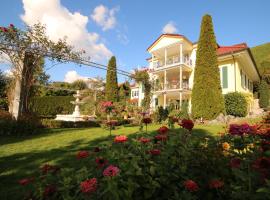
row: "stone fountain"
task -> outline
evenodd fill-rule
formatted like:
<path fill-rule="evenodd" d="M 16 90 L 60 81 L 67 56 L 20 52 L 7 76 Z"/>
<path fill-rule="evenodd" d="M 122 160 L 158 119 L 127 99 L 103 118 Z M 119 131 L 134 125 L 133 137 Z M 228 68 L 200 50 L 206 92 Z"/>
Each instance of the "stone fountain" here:
<path fill-rule="evenodd" d="M 71 101 L 72 104 L 75 105 L 75 108 L 73 113 L 68 115 L 61 115 L 59 114 L 57 115 L 55 120 L 67 121 L 71 121 L 75 122 L 80 121 L 85 121 L 84 115 L 83 117 L 80 113 L 80 111 L 79 106 L 83 104 L 84 102 L 81 101 L 81 97 L 82 97 L 79 90 L 77 90 L 76 94 L 72 95 L 77 99 L 75 101 Z"/>

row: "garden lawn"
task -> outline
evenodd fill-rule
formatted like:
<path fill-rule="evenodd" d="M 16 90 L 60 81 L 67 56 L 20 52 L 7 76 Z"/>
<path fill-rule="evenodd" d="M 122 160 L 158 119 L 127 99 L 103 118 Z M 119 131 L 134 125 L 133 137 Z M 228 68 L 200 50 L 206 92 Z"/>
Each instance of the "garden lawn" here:
<path fill-rule="evenodd" d="M 8 199 L 18 199 L 15 197 L 20 196 L 21 188 L 18 183 L 18 180 L 25 177 L 30 176 L 39 171 L 38 168 L 45 163 L 48 163 L 67 167 L 77 165 L 74 161 L 75 154 L 80 150 L 91 150 L 97 146 L 102 146 L 102 144 L 109 142 L 108 137 L 109 131 L 99 128 L 89 128 L 87 129 L 54 129 L 48 130 L 44 133 L 38 135 L 32 136 L 17 137 L 5 136 L 0 136 L 0 188 L 1 200 Z M 213 136 L 220 132 L 224 131 L 224 127 L 221 125 L 199 125 L 193 130 L 193 134 L 202 137 L 209 136 Z M 139 129 L 138 127 L 122 127 L 112 131 L 112 135 L 135 135 Z M 148 128 L 149 132 L 157 130 L 161 125 L 150 125 Z"/>

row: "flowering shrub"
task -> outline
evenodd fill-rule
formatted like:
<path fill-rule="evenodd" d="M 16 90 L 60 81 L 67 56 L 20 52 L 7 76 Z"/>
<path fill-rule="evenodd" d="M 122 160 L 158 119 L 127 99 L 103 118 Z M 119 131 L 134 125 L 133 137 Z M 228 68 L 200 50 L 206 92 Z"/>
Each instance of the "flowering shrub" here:
<path fill-rule="evenodd" d="M 31 199 L 76 199 L 80 200 L 87 199 L 155 199 L 159 200 L 168 199 L 268 199 L 270 190 L 270 138 L 264 136 L 268 133 L 261 134 L 259 129 L 250 133 L 249 124 L 243 126 L 235 128 L 227 134 L 213 138 L 209 137 L 204 139 L 196 135 L 196 129 L 187 137 L 178 137 L 187 135 L 183 129 L 165 130 L 164 126 L 160 128 L 153 134 L 135 139 L 122 135 L 111 138 L 102 148 L 98 147 L 76 153 L 74 162 L 80 163 L 74 169 L 70 166 L 60 167 L 48 164 L 42 165 L 40 176 L 33 178 L 26 177 L 17 183 L 31 194 Z M 192 121 L 182 121 L 183 128 L 191 131 L 194 125 Z M 171 132 L 165 135 L 164 132 Z"/>
<path fill-rule="evenodd" d="M 112 112 L 114 108 L 113 102 L 109 101 L 105 101 L 107 102 L 101 102 L 101 107 L 104 109 L 102 110 L 108 114 Z"/>
<path fill-rule="evenodd" d="M 184 119 L 180 122 L 182 123 L 179 123 L 179 125 L 186 129 L 190 131 L 193 129 L 194 125 L 193 121 L 188 119 Z"/>

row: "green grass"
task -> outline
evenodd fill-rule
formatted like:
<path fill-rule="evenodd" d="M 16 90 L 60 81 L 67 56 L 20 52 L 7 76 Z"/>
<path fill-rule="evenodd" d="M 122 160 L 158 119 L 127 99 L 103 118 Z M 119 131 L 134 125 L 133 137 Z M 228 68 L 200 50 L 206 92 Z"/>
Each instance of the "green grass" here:
<path fill-rule="evenodd" d="M 261 75 L 262 73 L 263 75 L 264 70 L 262 66 L 261 65 L 262 62 L 265 61 L 270 62 L 270 43 L 267 43 L 251 48 L 251 50 L 257 65 Z M 270 66 L 266 67 L 268 68 L 265 70 L 270 70 Z"/>
<path fill-rule="evenodd" d="M 90 128 L 86 129 L 52 129 L 45 133 L 34 136 L 17 137 L 5 136 L 1 136 L 0 141 L 0 188 L 1 200 L 6 199 L 15 199 L 14 194 L 18 195 L 21 191 L 17 181 L 22 178 L 33 175 L 33 173 L 38 172 L 38 168 L 45 163 L 49 163 L 67 167 L 76 165 L 74 161 L 76 152 L 80 150 L 89 150 L 96 146 L 100 146 L 104 143 L 112 142 L 108 138 L 108 131 L 101 128 Z M 215 135 L 219 132 L 224 130 L 223 125 L 197 125 L 194 130 L 194 134 L 203 137 L 208 135 L 211 136 Z M 112 131 L 113 136 L 121 134 L 133 136 L 138 132 L 138 127 L 123 127 Z M 148 129 L 151 133 L 161 126 L 159 125 L 152 125 Z"/>

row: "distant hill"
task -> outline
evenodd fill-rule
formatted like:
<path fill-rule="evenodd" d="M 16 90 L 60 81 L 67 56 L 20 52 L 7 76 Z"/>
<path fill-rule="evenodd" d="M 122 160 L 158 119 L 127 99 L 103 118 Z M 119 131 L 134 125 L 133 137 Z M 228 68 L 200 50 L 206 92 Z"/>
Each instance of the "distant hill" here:
<path fill-rule="evenodd" d="M 269 74 L 270 68 L 270 43 L 267 43 L 257 46 L 251 48 L 251 50 L 257 65 L 260 73 L 261 75 L 267 71 L 267 74 Z M 265 71 L 264 70 L 265 67 Z"/>

